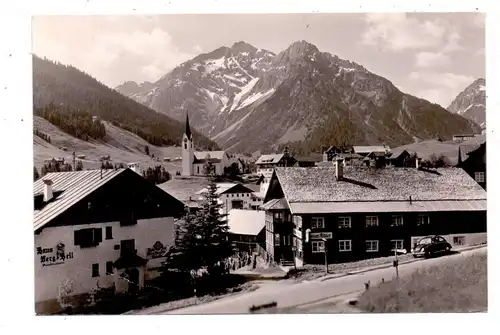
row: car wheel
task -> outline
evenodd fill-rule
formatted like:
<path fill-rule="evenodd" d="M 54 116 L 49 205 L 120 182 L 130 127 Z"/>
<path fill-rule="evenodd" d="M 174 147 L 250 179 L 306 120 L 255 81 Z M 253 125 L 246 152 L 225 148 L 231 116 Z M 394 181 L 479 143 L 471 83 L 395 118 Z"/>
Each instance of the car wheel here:
<path fill-rule="evenodd" d="M 424 255 L 424 256 L 426 259 L 430 257 L 430 252 L 426 251 Z"/>
<path fill-rule="evenodd" d="M 446 247 L 445 251 L 448 255 L 451 251 L 451 248 L 450 247 Z"/>

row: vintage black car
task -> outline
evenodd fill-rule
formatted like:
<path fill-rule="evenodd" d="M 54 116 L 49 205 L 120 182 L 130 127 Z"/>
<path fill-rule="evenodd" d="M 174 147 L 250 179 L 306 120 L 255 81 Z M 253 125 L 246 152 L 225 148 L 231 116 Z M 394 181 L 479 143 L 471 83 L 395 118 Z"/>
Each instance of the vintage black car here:
<path fill-rule="evenodd" d="M 436 235 L 427 236 L 421 239 L 417 242 L 412 250 L 412 253 L 415 258 L 419 257 L 423 257 L 428 258 L 435 255 L 444 254 L 450 253 L 452 247 L 442 236 Z"/>

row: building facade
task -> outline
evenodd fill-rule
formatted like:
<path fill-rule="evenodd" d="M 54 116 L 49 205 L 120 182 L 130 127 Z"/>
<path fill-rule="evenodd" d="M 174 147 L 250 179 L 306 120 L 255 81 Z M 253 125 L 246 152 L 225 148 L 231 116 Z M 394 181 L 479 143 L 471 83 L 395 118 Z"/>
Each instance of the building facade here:
<path fill-rule="evenodd" d="M 234 209 L 257 210 L 263 203 L 263 197 L 261 197 L 259 193 L 243 184 L 235 183 L 217 183 L 217 192 L 219 204 L 223 204 L 222 212 L 226 214 Z M 201 197 L 207 191 L 206 187 L 198 192 Z"/>
<path fill-rule="evenodd" d="M 458 164 L 457 166 L 461 168 L 465 171 L 482 187 L 486 190 L 486 142 L 476 146 L 472 149 L 469 147 L 459 147 L 459 153 Z"/>
<path fill-rule="evenodd" d="M 38 314 L 51 314 L 61 312 L 68 308 L 75 310 L 82 307 L 92 291 L 98 289 L 109 289 L 113 294 L 123 292 L 136 293 L 150 280 L 158 275 L 158 269 L 165 258 L 165 253 L 174 242 L 174 221 L 182 216 L 184 208 L 183 204 L 129 169 L 95 170 L 73 172 L 51 173 L 34 183 L 35 212 L 34 216 L 35 250 L 35 309 Z"/>
<path fill-rule="evenodd" d="M 329 168 L 287 169 L 275 169 L 263 207 L 266 211 L 266 251 L 273 255 L 274 262 L 302 264 L 323 264 L 326 258 L 329 263 L 346 262 L 391 255 L 395 248 L 410 250 L 417 237 L 432 234 L 444 235 L 456 245 L 486 241 L 486 192 L 462 170 L 457 168 L 444 168 L 436 171 L 417 168 L 396 168 L 344 167 L 341 161 Z"/>

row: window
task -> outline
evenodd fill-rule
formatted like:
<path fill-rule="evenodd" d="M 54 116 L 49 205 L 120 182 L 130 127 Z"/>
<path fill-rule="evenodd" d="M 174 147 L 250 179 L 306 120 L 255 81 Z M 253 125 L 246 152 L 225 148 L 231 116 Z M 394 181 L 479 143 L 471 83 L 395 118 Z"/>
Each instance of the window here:
<path fill-rule="evenodd" d="M 338 228 L 351 228 L 351 217 L 339 217 L 338 220 Z"/>
<path fill-rule="evenodd" d="M 366 219 L 366 227 L 370 227 L 379 226 L 378 216 L 367 216 Z"/>
<path fill-rule="evenodd" d="M 135 250 L 135 241 L 134 239 L 130 239 L 128 240 L 124 240 L 120 241 L 120 245 L 121 253 L 131 252 Z"/>
<path fill-rule="evenodd" d="M 233 209 L 243 209 L 243 201 L 239 200 L 233 200 L 231 203 Z"/>
<path fill-rule="evenodd" d="M 312 217 L 311 220 L 311 229 L 324 229 L 325 227 L 324 218 L 322 217 Z"/>
<path fill-rule="evenodd" d="M 112 232 L 112 228 L 113 227 L 109 226 L 107 228 L 106 226 L 105 235 L 105 239 L 108 240 L 113 239 Z"/>
<path fill-rule="evenodd" d="M 99 264 L 97 263 L 93 264 L 92 265 L 92 277 L 99 277 Z"/>
<path fill-rule="evenodd" d="M 106 261 L 106 275 L 112 275 L 113 273 L 113 263 L 112 261 L 108 261 L 107 263 Z"/>
<path fill-rule="evenodd" d="M 277 220 L 283 219 L 283 213 L 281 212 L 274 212 L 274 219 Z"/>
<path fill-rule="evenodd" d="M 485 173 L 483 172 L 475 172 L 475 176 L 474 178 L 476 182 L 480 183 L 484 183 L 485 181 Z"/>
<path fill-rule="evenodd" d="M 379 241 L 377 240 L 367 240 L 366 243 L 366 251 L 369 252 L 377 252 L 379 248 Z"/>
<path fill-rule="evenodd" d="M 426 225 L 430 224 L 430 216 L 428 215 L 418 215 L 417 220 L 417 226 Z"/>
<path fill-rule="evenodd" d="M 198 164 L 197 169 L 197 174 L 200 174 L 200 167 Z"/>
<path fill-rule="evenodd" d="M 312 246 L 312 253 L 316 253 L 325 252 L 325 242 L 323 241 L 313 241 L 311 242 Z"/>
<path fill-rule="evenodd" d="M 391 251 L 394 251 L 396 249 L 404 249 L 404 240 L 391 240 Z"/>
<path fill-rule="evenodd" d="M 392 222 L 391 226 L 402 226 L 403 224 L 403 216 L 399 215 L 396 215 L 392 216 Z"/>
<path fill-rule="evenodd" d="M 339 251 L 344 252 L 351 251 L 351 240 L 339 240 Z"/>
<path fill-rule="evenodd" d="M 454 245 L 458 245 L 460 246 L 465 244 L 465 236 L 454 236 L 453 239 L 453 243 Z"/>
<path fill-rule="evenodd" d="M 280 244 L 280 236 L 279 234 L 275 234 L 274 237 L 274 244 L 275 246 L 279 246 Z"/>
<path fill-rule="evenodd" d="M 102 228 L 89 228 L 85 229 L 74 231 L 74 245 L 83 248 L 88 248 L 97 246 L 102 240 Z"/>

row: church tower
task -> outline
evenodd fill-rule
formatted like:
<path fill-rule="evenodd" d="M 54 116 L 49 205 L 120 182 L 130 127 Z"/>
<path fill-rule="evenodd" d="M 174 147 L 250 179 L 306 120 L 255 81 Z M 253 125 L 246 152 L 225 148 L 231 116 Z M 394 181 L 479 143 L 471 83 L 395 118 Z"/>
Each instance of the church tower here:
<path fill-rule="evenodd" d="M 182 176 L 193 176 L 193 170 L 194 150 L 192 134 L 190 128 L 189 121 L 189 117 L 186 113 L 186 127 L 185 132 L 182 139 Z"/>

